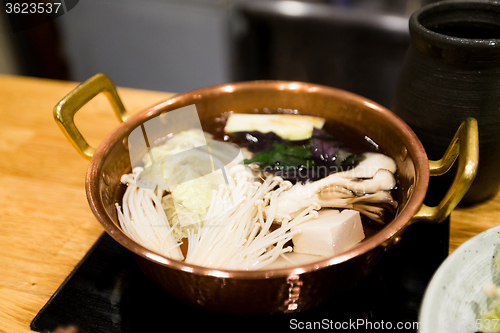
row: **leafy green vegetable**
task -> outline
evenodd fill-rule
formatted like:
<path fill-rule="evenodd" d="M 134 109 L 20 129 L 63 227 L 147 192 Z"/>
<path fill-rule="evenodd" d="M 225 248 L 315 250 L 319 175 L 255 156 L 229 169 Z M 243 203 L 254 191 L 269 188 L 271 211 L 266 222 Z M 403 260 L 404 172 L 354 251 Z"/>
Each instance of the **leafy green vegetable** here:
<path fill-rule="evenodd" d="M 314 166 L 314 162 L 311 160 L 310 147 L 309 145 L 290 145 L 279 143 L 274 143 L 272 148 L 268 150 L 255 154 L 252 159 L 248 159 L 244 160 L 244 164 L 257 163 L 261 169 L 272 168 L 278 170 L 286 170 L 292 168 L 298 168 L 302 167 L 306 168 L 310 168 Z"/>
<path fill-rule="evenodd" d="M 299 181 L 304 182 L 312 180 L 317 180 L 325 177 L 332 173 L 348 170 L 350 168 L 354 167 L 357 162 L 362 160 L 365 156 L 359 156 L 351 152 L 341 143 L 337 141 L 329 134 L 326 131 L 314 128 L 311 139 L 298 142 L 284 139 L 273 133 L 261 133 L 256 131 L 248 132 L 240 132 L 232 133 L 241 143 L 245 147 L 255 154 L 251 159 L 243 160 L 247 164 L 254 163 L 259 165 L 260 169 L 274 174 L 290 181 Z"/>

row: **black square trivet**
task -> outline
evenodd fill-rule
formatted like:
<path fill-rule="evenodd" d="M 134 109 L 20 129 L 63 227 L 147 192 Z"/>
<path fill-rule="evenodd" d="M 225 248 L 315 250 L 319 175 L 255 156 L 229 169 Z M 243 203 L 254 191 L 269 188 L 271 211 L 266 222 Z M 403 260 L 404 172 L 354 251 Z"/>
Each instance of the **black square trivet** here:
<path fill-rule="evenodd" d="M 293 331 L 310 323 L 319 322 L 323 329 L 334 328 L 335 323 L 347 323 L 360 320 L 366 320 L 372 323 L 391 322 L 415 323 L 418 319 L 418 310 L 426 287 L 435 271 L 448 254 L 449 220 L 437 225 L 417 224 L 409 227 L 403 235 L 402 241 L 387 253 L 377 267 L 361 284 L 324 305 L 301 313 L 263 316 L 233 316 L 211 313 L 196 309 L 179 301 L 160 289 L 140 271 L 130 253 L 107 234 L 103 234 L 34 319 L 31 324 L 31 330 L 47 333 L 59 326 L 76 325 L 80 333 L 190 332 L 218 330 L 218 332 Z M 353 331 L 352 326 L 350 331 L 369 332 L 381 332 L 366 325 Z M 412 332 L 417 330 L 412 328 L 401 331 Z"/>

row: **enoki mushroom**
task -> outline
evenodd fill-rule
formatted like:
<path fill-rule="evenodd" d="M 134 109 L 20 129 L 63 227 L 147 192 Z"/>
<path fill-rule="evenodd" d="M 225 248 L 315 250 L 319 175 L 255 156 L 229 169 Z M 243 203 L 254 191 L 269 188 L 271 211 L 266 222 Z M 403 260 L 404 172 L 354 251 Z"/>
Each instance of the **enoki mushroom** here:
<path fill-rule="evenodd" d="M 163 190 L 149 190 L 136 186 L 135 179 L 143 169 L 141 168 L 134 168 L 133 173 L 122 176 L 121 182 L 128 185 L 122 201 L 123 209 L 122 213 L 120 206 L 116 204 L 119 222 L 122 229 L 128 236 L 138 243 L 162 255 L 178 260 L 182 260 L 183 256 L 179 247 L 181 244 L 176 241 L 172 233 L 174 226 L 170 225 L 161 204 L 161 199 L 163 194 Z"/>
<path fill-rule="evenodd" d="M 229 170 L 230 178 L 229 184 L 220 185 L 212 194 L 212 200 L 201 225 L 197 228 L 189 230 L 188 239 L 188 249 L 185 262 L 206 267 L 226 269 L 259 269 L 275 261 L 279 256 L 292 251 L 291 246 L 284 247 L 294 234 L 293 227 L 317 217 L 317 211 L 321 206 L 313 203 L 303 209 L 292 219 L 283 219 L 280 226 L 272 231 L 272 227 L 277 207 L 279 195 L 291 187 L 291 183 L 275 176 L 270 176 L 262 183 L 254 180 L 253 173 L 242 165 L 236 165 Z M 175 226 L 170 224 L 161 205 L 163 190 L 147 190 L 136 186 L 135 179 L 142 170 L 136 167 L 133 173 L 122 177 L 122 183 L 128 184 L 123 201 L 123 214 L 117 203 L 118 217 L 123 231 L 138 243 L 158 253 L 177 260 L 182 260 L 183 257 L 172 231 Z"/>

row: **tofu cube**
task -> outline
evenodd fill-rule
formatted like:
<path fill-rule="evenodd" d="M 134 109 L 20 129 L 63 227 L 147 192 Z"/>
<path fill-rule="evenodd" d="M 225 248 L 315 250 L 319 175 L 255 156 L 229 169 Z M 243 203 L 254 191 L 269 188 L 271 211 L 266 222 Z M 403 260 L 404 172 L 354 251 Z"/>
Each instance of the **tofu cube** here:
<path fill-rule="evenodd" d="M 348 250 L 365 238 L 359 211 L 349 210 L 340 211 L 331 209 L 324 209 L 319 211 L 319 215 L 317 219 L 303 223 L 292 229 L 300 231 L 292 239 L 294 246 L 294 252 L 329 257 L 337 255 Z"/>

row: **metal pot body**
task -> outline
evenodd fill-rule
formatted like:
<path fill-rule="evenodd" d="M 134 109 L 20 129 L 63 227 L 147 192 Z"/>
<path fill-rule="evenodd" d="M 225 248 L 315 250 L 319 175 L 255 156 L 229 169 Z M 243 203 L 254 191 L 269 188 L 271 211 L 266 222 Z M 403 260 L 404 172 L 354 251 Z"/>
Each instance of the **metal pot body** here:
<path fill-rule="evenodd" d="M 205 88 L 180 95 L 131 117 L 108 136 L 97 149 L 90 163 L 86 181 L 86 185 L 90 206 L 101 223 L 116 240 L 136 254 L 137 261 L 142 270 L 161 287 L 178 298 L 195 306 L 210 310 L 241 314 L 272 313 L 304 310 L 325 302 L 329 298 L 352 287 L 364 278 L 376 264 L 384 251 L 383 242 L 388 247 L 387 241 L 403 228 L 420 207 L 426 191 L 429 174 L 427 157 L 420 143 L 408 126 L 389 111 L 359 96 L 343 91 L 315 85 L 281 82 L 254 82 Z M 130 162 L 126 140 L 131 131 L 144 122 L 162 113 L 195 103 L 204 130 L 215 132 L 222 125 L 216 122 L 224 112 L 251 112 L 265 110 L 288 109 L 315 114 L 326 118 L 329 125 L 347 127 L 379 144 L 398 164 L 398 188 L 395 196 L 399 203 L 400 213 L 386 228 L 343 255 L 293 269 L 267 270 L 252 272 L 215 270 L 188 265 L 161 257 L 137 244 L 124 235 L 118 226 L 115 203 L 120 201 L 120 176 L 130 171 Z"/>
<path fill-rule="evenodd" d="M 206 310 L 235 314 L 261 314 L 295 312 L 314 307 L 353 287 L 369 273 L 389 248 L 395 243 L 406 226 L 415 221 L 440 222 L 448 215 L 471 183 L 477 167 L 477 128 L 473 119 L 461 127 L 447 153 L 440 161 L 429 161 L 420 142 L 408 125 L 390 111 L 371 101 L 352 93 L 328 87 L 298 82 L 272 81 L 254 81 L 208 87 L 178 95 L 128 118 L 110 80 L 100 73 L 75 89 L 56 106 L 54 113 L 56 120 L 80 153 L 87 157 L 92 156 L 86 177 L 86 188 L 89 204 L 97 219 L 114 239 L 133 253 L 141 269 L 162 288 L 182 301 Z M 288 268 L 250 271 L 222 270 L 191 265 L 156 254 L 128 238 L 119 227 L 115 203 L 120 203 L 123 193 L 119 178 L 131 169 L 127 139 L 132 131 L 145 122 L 163 113 L 195 103 L 203 130 L 214 133 L 222 130 L 223 114 L 228 112 L 245 113 L 271 111 L 280 109 L 295 110 L 300 113 L 315 114 L 325 118 L 328 130 L 343 128 L 378 144 L 397 164 L 397 186 L 393 194 L 399 205 L 397 216 L 381 229 L 345 253 L 316 262 Z M 127 119 L 106 137 L 96 150 L 89 146 L 74 125 L 73 118 L 75 112 L 96 94 L 103 92 L 109 97 L 118 116 Z M 430 174 L 443 174 L 453 163 L 458 155 L 460 172 L 446 199 L 436 207 L 429 207 L 422 204 L 427 188 Z"/>
<path fill-rule="evenodd" d="M 325 269 L 293 273 L 283 276 L 264 278 L 239 278 L 199 275 L 180 270 L 173 270 L 166 267 L 160 268 L 141 256 L 135 256 L 136 261 L 143 272 L 160 287 L 178 299 L 200 309 L 221 313 L 227 313 L 235 315 L 257 315 L 277 313 L 291 313 L 313 308 L 322 304 L 337 295 L 354 287 L 366 277 L 380 260 L 384 252 L 383 246 L 377 248 L 348 260 Z"/>

